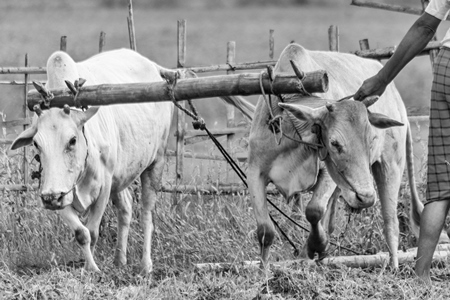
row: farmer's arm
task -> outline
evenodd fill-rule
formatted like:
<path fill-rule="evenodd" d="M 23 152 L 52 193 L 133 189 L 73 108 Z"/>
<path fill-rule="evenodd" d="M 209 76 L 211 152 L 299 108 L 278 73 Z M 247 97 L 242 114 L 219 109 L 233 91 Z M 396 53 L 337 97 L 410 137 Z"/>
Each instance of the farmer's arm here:
<path fill-rule="evenodd" d="M 421 17 L 419 17 L 406 34 L 398 46 L 393 55 L 387 62 L 383 68 L 374 76 L 366 80 L 356 93 L 353 99 L 361 100 L 368 96 L 375 95 L 380 95 L 385 91 L 386 87 L 396 76 L 415 56 L 421 52 L 432 38 L 441 20 L 425 12 Z"/>

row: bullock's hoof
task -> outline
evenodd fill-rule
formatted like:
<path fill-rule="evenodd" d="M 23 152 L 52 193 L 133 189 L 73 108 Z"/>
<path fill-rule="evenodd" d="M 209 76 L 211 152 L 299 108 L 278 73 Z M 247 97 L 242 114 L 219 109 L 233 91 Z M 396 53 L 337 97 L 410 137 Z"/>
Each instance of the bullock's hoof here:
<path fill-rule="evenodd" d="M 84 270 L 91 272 L 100 273 L 100 270 L 97 265 L 91 265 L 89 266 L 85 265 Z"/>
<path fill-rule="evenodd" d="M 153 272 L 153 266 L 152 262 L 148 263 L 142 263 L 140 271 L 140 275 L 142 276 L 146 276 Z"/>
<path fill-rule="evenodd" d="M 318 253 L 318 261 L 320 261 L 329 256 L 330 252 L 330 246 L 328 243 L 324 251 Z"/>
<path fill-rule="evenodd" d="M 316 252 L 319 256 L 320 260 L 320 256 L 324 253 L 326 253 L 329 248 L 329 244 L 327 239 L 325 239 L 321 241 L 317 241 L 317 239 L 312 239 L 308 238 L 307 245 L 307 254 L 310 259 L 314 259 Z"/>

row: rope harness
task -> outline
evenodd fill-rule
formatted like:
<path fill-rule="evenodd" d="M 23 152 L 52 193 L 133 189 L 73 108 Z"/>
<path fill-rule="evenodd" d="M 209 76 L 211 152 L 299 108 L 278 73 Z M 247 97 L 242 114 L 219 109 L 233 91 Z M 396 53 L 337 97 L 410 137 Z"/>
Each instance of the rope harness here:
<path fill-rule="evenodd" d="M 179 72 L 175 79 L 166 78 L 167 86 L 167 92 L 175 106 L 189 116 L 194 120 L 192 123 L 194 129 L 199 130 L 204 130 L 212 141 L 241 180 L 247 189 L 248 187 L 246 175 L 235 161 L 221 144 L 207 128 L 204 119 L 199 117 L 198 112 L 190 99 L 187 101 L 191 109 L 189 110 L 177 103 L 177 100 L 174 92 L 176 84 L 180 75 Z M 311 143 L 301 140 L 301 136 L 295 127 L 293 126 L 300 139 L 290 137 L 282 132 L 282 115 L 274 116 L 271 104 L 272 104 L 271 94 L 267 99 L 262 82 L 264 71 L 260 73 L 260 86 L 262 94 L 267 105 L 268 106 L 271 119 L 269 120 L 268 124 L 275 136 L 275 140 L 278 145 L 281 143 L 281 138 L 285 137 L 289 139 L 309 146 L 317 150 L 322 147 L 324 147 L 323 144 L 319 144 Z M 269 217 L 279 231 L 294 249 L 294 256 L 298 256 L 300 251 L 279 225 L 269 212 Z M 274 204 L 270 199 L 266 198 L 267 202 L 277 210 L 278 212 L 295 225 L 307 232 L 311 232 L 306 227 L 298 223 L 290 217 Z M 330 241 L 330 244 L 358 255 L 359 253 L 349 248 L 342 246 Z M 269 80 L 272 93 L 273 93 L 272 85 L 273 79 L 271 66 L 268 67 Z M 300 80 L 301 89 L 303 93 L 310 95 L 304 88 L 304 87 Z M 281 132 L 280 139 L 277 139 L 276 134 L 277 132 Z M 276 96 L 281 100 L 283 99 L 280 94 Z M 326 257 L 324 256 L 318 260 L 320 260 Z"/>

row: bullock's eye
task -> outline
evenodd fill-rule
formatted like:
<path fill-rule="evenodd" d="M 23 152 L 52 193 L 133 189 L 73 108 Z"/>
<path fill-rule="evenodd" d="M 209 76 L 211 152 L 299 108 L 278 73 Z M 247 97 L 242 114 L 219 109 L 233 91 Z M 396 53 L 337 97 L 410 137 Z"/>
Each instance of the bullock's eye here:
<path fill-rule="evenodd" d="M 76 137 L 74 137 L 70 139 L 69 143 L 69 147 L 71 147 L 75 146 L 76 142 Z"/>
<path fill-rule="evenodd" d="M 331 140 L 331 142 L 330 143 L 333 148 L 339 153 L 341 153 L 343 148 L 341 144 L 336 140 Z"/>

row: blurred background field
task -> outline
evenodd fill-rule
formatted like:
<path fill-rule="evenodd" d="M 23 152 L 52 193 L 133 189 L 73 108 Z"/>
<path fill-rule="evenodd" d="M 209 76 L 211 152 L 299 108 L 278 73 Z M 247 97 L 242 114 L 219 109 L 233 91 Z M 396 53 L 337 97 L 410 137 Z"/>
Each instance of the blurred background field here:
<path fill-rule="evenodd" d="M 376 268 L 359 272 L 344 268 L 333 270 L 323 267 L 299 266 L 293 270 L 282 270 L 270 277 L 271 281 L 256 271 L 234 269 L 223 272 L 198 272 L 193 264 L 207 262 L 239 262 L 259 259 L 258 244 L 254 235 L 255 223 L 247 195 L 243 194 L 210 196 L 182 194 L 178 206 L 172 206 L 172 195 L 161 193 L 155 212 L 156 229 L 153 244 L 154 273 L 151 282 L 136 275 L 143 237 L 139 225 L 139 191 L 135 184 L 135 207 L 129 243 L 129 265 L 118 271 L 112 264 L 117 219 L 113 208 L 109 207 L 105 215 L 95 257 L 103 273 L 97 276 L 83 273 L 74 266 L 80 254 L 73 241 L 73 235 L 54 212 L 43 210 L 36 192 L 2 192 L 0 204 L 0 299 L 148 299 L 251 299 L 266 285 L 284 297 L 312 299 L 359 299 L 363 298 L 388 299 L 401 295 L 406 299 L 420 299 L 428 291 L 414 286 L 410 264 L 403 266 L 397 272 Z M 275 30 L 275 60 L 287 44 L 294 41 L 311 50 L 328 50 L 328 27 L 336 24 L 340 31 L 340 52 L 358 51 L 360 39 L 368 38 L 371 48 L 396 45 L 417 17 L 409 15 L 351 6 L 349 0 L 232 0 L 228 1 L 210 0 L 133 0 L 138 52 L 166 67 L 176 67 L 177 20 L 187 19 L 187 67 L 225 63 L 227 41 L 236 41 L 237 62 L 269 60 L 269 29 Z M 29 57 L 29 66 L 44 66 L 49 55 L 59 48 L 60 36 L 67 35 L 67 51 L 77 62 L 97 53 L 100 30 L 106 32 L 106 50 L 129 46 L 126 18 L 128 13 L 125 0 L 72 1 L 66 0 L 1 0 L 0 5 L 0 67 L 23 66 L 25 52 Z M 333 241 L 363 254 L 387 251 L 382 232 L 382 223 L 378 205 L 355 216 L 339 207 L 338 229 L 331 237 Z M 429 58 L 425 56 L 415 59 L 395 81 L 411 116 L 428 114 L 431 68 Z M 214 183 L 227 172 L 224 163 L 193 161 L 185 183 Z M 226 125 L 225 106 L 218 100 L 196 101 L 200 114 L 206 119 L 209 128 L 222 128 Z M 0 184 L 20 183 L 23 178 L 19 170 L 21 163 L 19 155 L 8 157 L 4 147 L 0 156 Z M 417 243 L 408 231 L 406 206 L 409 200 L 409 188 L 403 185 L 400 195 L 399 214 L 401 222 L 401 248 L 412 248 Z M 305 243 L 306 233 L 294 227 L 277 213 L 272 213 L 299 248 Z M 289 243 L 280 236 L 272 249 L 272 261 L 294 259 Z M 426 124 L 418 124 L 415 139 L 422 152 L 416 155 L 416 164 L 423 165 L 426 159 L 422 151 L 426 146 Z M 303 213 L 279 197 L 273 197 L 274 202 L 300 222 L 306 223 Z M 445 280 L 425 295 L 438 299 L 447 296 Z M 420 1 L 385 1 L 381 2 L 421 7 Z M 172 181 L 173 160 L 168 160 L 165 180 Z M 6 103 L 13 98 L 11 90 L 0 94 L 0 102 Z M 241 150 L 246 149 L 246 137 L 242 136 L 234 145 Z M 350 255 L 347 251 L 334 246 L 330 255 Z M 0 75 L 0 80 L 23 80 L 23 76 Z M 445 267 L 434 272 L 443 279 L 447 277 Z M 441 38 L 449 25 L 443 24 L 436 35 Z M 214 152 L 214 146 L 205 143 L 203 151 Z M 31 80 L 44 80 L 45 76 L 33 76 Z M 423 180 L 418 185 L 423 199 Z M 173 148 L 175 138 L 171 135 L 169 145 Z M 424 175 L 424 168 L 418 168 L 419 175 Z M 248 97 L 254 104 L 257 97 Z"/>

